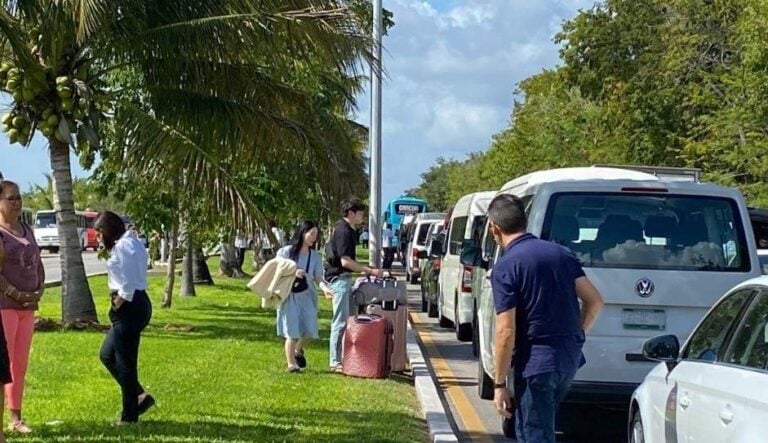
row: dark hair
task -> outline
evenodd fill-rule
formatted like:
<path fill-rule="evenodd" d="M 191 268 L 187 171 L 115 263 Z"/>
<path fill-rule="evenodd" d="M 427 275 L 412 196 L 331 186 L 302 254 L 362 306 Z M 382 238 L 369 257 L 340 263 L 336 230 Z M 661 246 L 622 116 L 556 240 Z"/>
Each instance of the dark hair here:
<path fill-rule="evenodd" d="M 503 194 L 494 198 L 491 202 L 488 209 L 488 220 L 497 225 L 504 234 L 513 234 L 523 232 L 527 229 L 527 219 L 524 202 L 519 198 L 510 194 Z"/>
<path fill-rule="evenodd" d="M 268 225 L 269 228 L 276 228 L 277 226 L 276 222 L 273 220 L 269 220 Z"/>
<path fill-rule="evenodd" d="M 368 209 L 367 205 L 361 200 L 355 197 L 351 197 L 342 203 L 342 208 L 341 213 L 342 217 L 347 217 L 350 212 L 357 212 L 364 211 Z"/>
<path fill-rule="evenodd" d="M 291 241 L 290 257 L 295 261 L 297 260 L 300 252 L 304 244 L 304 235 L 313 229 L 318 228 L 319 231 L 318 225 L 314 221 L 306 220 L 299 224 L 296 229 L 294 235 Z M 314 249 L 315 245 L 311 245 L 310 249 Z"/>
<path fill-rule="evenodd" d="M 19 188 L 18 184 L 12 181 L 3 179 L 1 173 L 0 176 L 0 193 L 1 195 L 3 191 L 4 192 L 6 186 L 14 186 L 17 188 Z"/>
<path fill-rule="evenodd" d="M 94 223 L 94 230 L 101 232 L 103 244 L 107 250 L 112 250 L 116 243 L 123 235 L 126 231 L 125 224 L 120 216 L 110 211 L 107 211 L 100 213 Z"/>

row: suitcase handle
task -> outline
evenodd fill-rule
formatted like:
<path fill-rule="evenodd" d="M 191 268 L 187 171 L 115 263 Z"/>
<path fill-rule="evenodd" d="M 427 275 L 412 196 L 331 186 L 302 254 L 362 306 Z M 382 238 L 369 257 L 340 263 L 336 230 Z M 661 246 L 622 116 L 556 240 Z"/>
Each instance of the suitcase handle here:
<path fill-rule="evenodd" d="M 354 321 L 357 323 L 371 323 L 376 320 L 382 318 L 380 315 L 372 314 L 361 314 L 355 316 Z"/>

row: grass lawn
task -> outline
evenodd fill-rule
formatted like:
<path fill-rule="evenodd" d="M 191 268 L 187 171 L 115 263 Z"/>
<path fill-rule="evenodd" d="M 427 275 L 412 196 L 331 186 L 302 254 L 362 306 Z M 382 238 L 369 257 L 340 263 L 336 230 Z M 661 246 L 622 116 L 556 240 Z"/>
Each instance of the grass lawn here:
<path fill-rule="evenodd" d="M 159 309 L 164 277 L 151 277 L 149 290 L 155 309 L 151 324 L 144 334 L 140 359 L 140 376 L 144 385 L 157 399 L 158 405 L 144 416 L 140 425 L 113 430 L 109 424 L 118 418 L 120 400 L 118 387 L 101 365 L 97 355 L 104 335 L 98 332 L 42 332 L 35 335 L 24 405 L 25 419 L 36 432 L 30 437 L 11 437 L 11 441 L 60 442 L 70 441 L 231 442 L 289 441 L 293 442 L 386 441 L 398 442 L 427 441 L 427 435 L 414 390 L 407 379 L 361 380 L 327 373 L 330 304 L 322 298 L 320 316 L 320 339 L 307 351 L 308 367 L 304 374 L 286 373 L 281 339 L 275 336 L 275 313 L 259 308 L 259 299 L 244 288 L 245 280 L 217 278 L 215 287 L 197 286 L 197 297 L 176 297 L 172 310 Z M 102 321 L 107 321 L 108 301 L 105 276 L 90 280 Z M 50 317 L 59 317 L 60 301 L 57 289 L 49 289 L 39 315 Z M 193 326 L 192 332 L 175 332 L 165 328 L 168 324 Z M 215 268 L 217 260 L 211 259 L 211 267 Z"/>

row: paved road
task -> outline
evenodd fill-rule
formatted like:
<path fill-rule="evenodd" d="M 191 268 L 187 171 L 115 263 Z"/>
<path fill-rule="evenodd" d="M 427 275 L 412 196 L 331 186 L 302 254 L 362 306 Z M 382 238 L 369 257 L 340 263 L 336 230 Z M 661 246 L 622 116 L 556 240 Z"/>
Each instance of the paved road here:
<path fill-rule="evenodd" d="M 480 399 L 477 393 L 477 359 L 472 355 L 471 343 L 458 342 L 452 329 L 439 328 L 435 318 L 428 318 L 427 313 L 421 313 L 419 285 L 409 285 L 409 305 L 415 327 L 426 350 L 425 354 L 433 371 L 437 375 L 439 383 L 438 388 L 445 402 L 449 407 L 459 441 L 484 442 L 509 442 L 503 435 L 500 417 L 493 406 L 493 402 Z M 603 412 L 587 417 L 597 430 L 617 429 L 616 423 L 619 423 L 618 429 L 622 429 L 624 418 L 623 414 L 614 414 L 609 417 Z M 623 433 L 615 433 L 599 436 L 599 432 L 579 440 L 586 442 L 621 442 L 625 440 Z M 561 439 L 562 442 L 575 442 L 571 439 Z"/>
<path fill-rule="evenodd" d="M 60 260 L 59 254 L 53 254 L 43 251 L 42 257 L 46 275 L 46 283 L 61 281 L 61 272 L 59 260 Z M 97 252 L 87 251 L 82 253 L 84 263 L 87 274 L 102 272 L 106 272 L 106 262 L 97 259 Z"/>

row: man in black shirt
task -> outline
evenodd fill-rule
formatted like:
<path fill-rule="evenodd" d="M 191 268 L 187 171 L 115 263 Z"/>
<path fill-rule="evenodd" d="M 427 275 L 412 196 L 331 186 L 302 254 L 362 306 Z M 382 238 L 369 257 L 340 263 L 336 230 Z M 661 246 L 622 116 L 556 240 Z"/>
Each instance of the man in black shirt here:
<path fill-rule="evenodd" d="M 351 198 L 342 204 L 342 218 L 334 227 L 328 250 L 329 259 L 325 277 L 330 284 L 330 288 L 334 295 L 333 300 L 333 312 L 330 341 L 330 369 L 334 372 L 341 372 L 341 364 L 343 337 L 347 318 L 355 312 L 351 295 L 352 287 L 352 272 L 358 272 L 365 273 L 379 277 L 383 277 L 383 270 L 375 269 L 356 262 L 356 246 L 359 241 L 355 227 L 363 222 L 367 206 L 356 198 Z"/>

